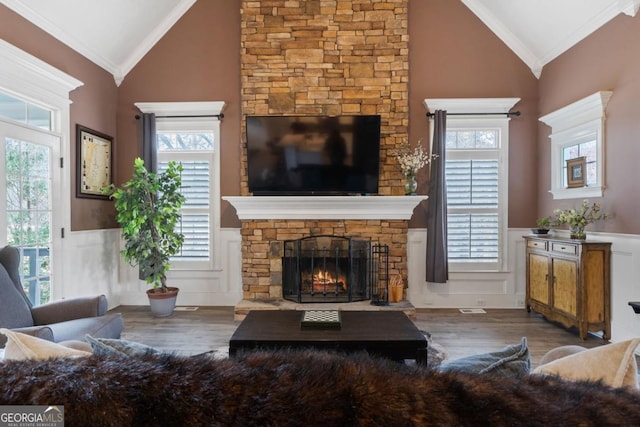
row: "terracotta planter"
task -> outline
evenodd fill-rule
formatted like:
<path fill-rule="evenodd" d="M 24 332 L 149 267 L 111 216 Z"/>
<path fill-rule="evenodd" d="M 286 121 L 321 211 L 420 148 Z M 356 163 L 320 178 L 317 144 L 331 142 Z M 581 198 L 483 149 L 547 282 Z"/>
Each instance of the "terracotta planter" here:
<path fill-rule="evenodd" d="M 168 287 L 166 292 L 161 292 L 160 288 L 155 288 L 147 290 L 146 292 L 149 299 L 151 311 L 155 317 L 164 317 L 169 316 L 172 314 L 175 307 L 179 288 L 173 287 Z"/>

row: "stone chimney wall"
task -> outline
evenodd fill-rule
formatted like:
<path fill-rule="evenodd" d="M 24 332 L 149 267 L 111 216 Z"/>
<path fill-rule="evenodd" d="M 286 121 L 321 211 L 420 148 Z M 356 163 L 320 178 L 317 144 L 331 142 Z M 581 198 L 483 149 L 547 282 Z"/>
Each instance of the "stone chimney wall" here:
<path fill-rule="evenodd" d="M 408 139 L 408 0 L 242 0 L 241 44 L 242 114 L 247 115 L 340 115 L 377 114 L 381 116 L 381 158 L 379 184 L 379 195 L 403 195 L 403 178 L 396 161 L 388 155 L 389 150 Z M 281 271 L 276 247 L 283 240 L 317 234 L 334 234 L 352 237 L 369 237 L 376 243 L 389 244 L 392 257 L 390 273 L 401 273 L 406 279 L 406 257 L 407 221 L 368 220 L 356 221 L 323 221 L 243 220 L 242 230 L 243 248 L 243 289 L 245 299 L 272 299 L 281 297 L 281 286 L 277 279 Z M 247 197 L 245 122 L 243 118 L 242 127 L 241 194 Z"/>

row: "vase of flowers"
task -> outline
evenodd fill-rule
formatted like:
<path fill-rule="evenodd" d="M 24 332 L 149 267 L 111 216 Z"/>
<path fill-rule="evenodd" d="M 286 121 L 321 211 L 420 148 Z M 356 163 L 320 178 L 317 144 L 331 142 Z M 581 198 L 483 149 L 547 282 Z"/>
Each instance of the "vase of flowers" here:
<path fill-rule="evenodd" d="M 416 179 L 416 175 L 419 170 L 428 164 L 430 164 L 432 160 L 438 157 L 438 155 L 428 154 L 422 148 L 421 142 L 420 140 L 418 146 L 412 150 L 407 143 L 403 144 L 400 148 L 391 151 L 390 153 L 397 158 L 401 170 L 405 177 L 405 182 L 404 187 L 406 195 L 415 195 L 418 185 Z"/>
<path fill-rule="evenodd" d="M 564 210 L 560 209 L 554 210 L 555 218 L 554 223 L 559 225 L 564 224 L 568 224 L 570 231 L 570 238 L 582 240 L 586 239 L 585 227 L 590 224 L 596 221 L 605 219 L 610 215 L 601 212 L 601 206 L 597 203 L 591 203 L 585 199 L 579 209 L 572 208 Z"/>
<path fill-rule="evenodd" d="M 405 175 L 405 183 L 404 185 L 405 195 L 415 195 L 416 193 L 417 188 L 418 184 L 417 185 L 416 177 L 414 173 L 409 173 Z"/>

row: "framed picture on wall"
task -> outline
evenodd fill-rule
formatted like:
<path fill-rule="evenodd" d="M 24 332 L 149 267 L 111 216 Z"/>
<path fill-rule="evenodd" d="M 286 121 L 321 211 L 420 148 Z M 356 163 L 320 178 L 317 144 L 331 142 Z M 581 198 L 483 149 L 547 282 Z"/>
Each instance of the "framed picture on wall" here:
<path fill-rule="evenodd" d="M 102 193 L 103 188 L 112 184 L 112 150 L 113 138 L 107 135 L 77 124 L 76 126 L 77 156 L 77 164 L 76 179 L 77 183 L 76 196 L 82 198 L 91 198 L 108 200 L 110 198 Z"/>
<path fill-rule="evenodd" d="M 584 187 L 586 180 L 586 158 L 585 156 L 567 160 L 566 159 L 567 171 L 567 187 L 570 188 Z"/>

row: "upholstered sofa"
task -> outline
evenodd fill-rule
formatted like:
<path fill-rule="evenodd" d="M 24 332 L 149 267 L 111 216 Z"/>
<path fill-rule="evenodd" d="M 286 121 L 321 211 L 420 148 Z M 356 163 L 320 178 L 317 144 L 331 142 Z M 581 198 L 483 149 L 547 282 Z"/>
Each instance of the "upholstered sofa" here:
<path fill-rule="evenodd" d="M 628 387 L 611 387 L 600 381 L 568 381 L 555 376 L 529 375 L 517 378 L 491 374 L 475 374 L 453 370 L 446 372 L 369 357 L 365 354 L 338 355 L 319 351 L 258 351 L 244 354 L 232 359 L 215 359 L 205 355 L 182 357 L 151 350 L 142 346 L 132 348 L 125 343 L 88 338 L 94 350 L 65 349 L 57 344 L 42 341 L 2 329 L 10 338 L 6 355 L 17 359 L 0 361 L 0 405 L 62 405 L 67 426 L 361 426 L 607 426 L 640 425 L 640 393 Z M 32 357 L 45 355 L 50 359 L 37 360 Z"/>
<path fill-rule="evenodd" d="M 34 307 L 22 288 L 19 276 L 20 256 L 18 249 L 11 246 L 6 246 L 0 250 L 0 327 L 11 329 L 51 341 L 58 342 L 70 340 L 82 340 L 88 334 L 95 337 L 114 338 L 119 338 L 124 326 L 120 313 L 107 313 L 108 301 L 104 295 L 60 300 Z M 0 347 L 4 346 L 5 340 L 4 336 L 0 336 Z"/>

